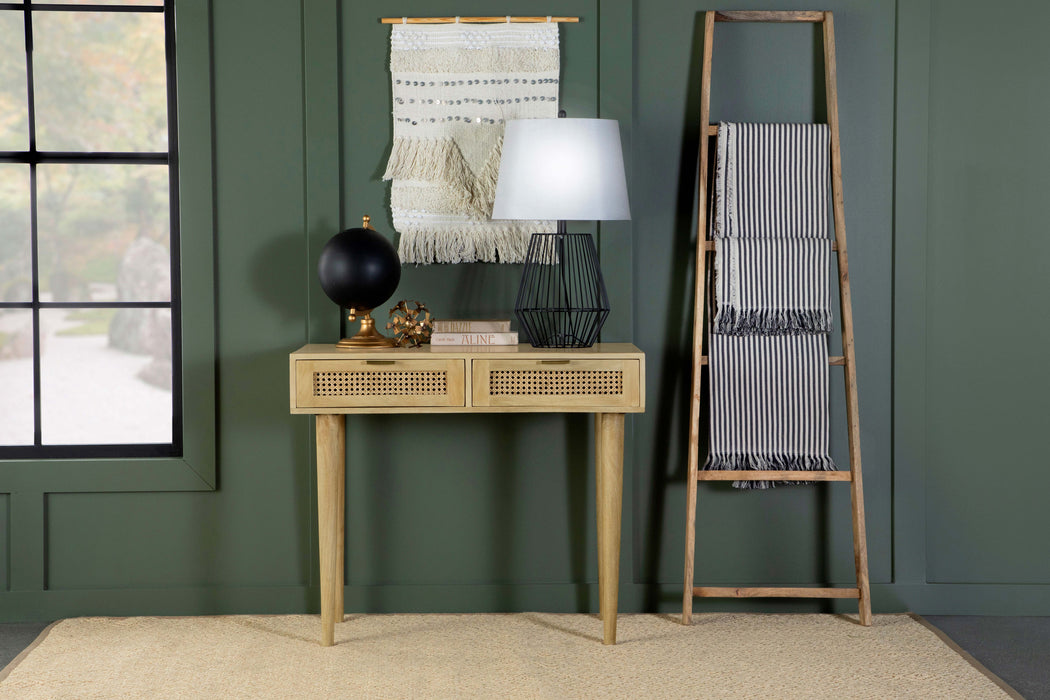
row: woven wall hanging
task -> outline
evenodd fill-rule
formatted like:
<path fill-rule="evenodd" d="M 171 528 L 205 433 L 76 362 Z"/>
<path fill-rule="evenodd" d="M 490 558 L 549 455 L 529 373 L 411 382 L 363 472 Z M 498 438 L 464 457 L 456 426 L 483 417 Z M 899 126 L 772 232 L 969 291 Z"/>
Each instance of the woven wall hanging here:
<path fill-rule="evenodd" d="M 393 146 L 383 179 L 392 181 L 390 201 L 394 227 L 400 235 L 399 254 L 403 263 L 523 262 L 531 232 L 554 232 L 555 221 L 494 221 L 490 218 L 499 168 L 504 123 L 510 119 L 553 118 L 558 114 L 560 60 L 558 24 L 396 24 L 391 26 L 391 51 Z"/>

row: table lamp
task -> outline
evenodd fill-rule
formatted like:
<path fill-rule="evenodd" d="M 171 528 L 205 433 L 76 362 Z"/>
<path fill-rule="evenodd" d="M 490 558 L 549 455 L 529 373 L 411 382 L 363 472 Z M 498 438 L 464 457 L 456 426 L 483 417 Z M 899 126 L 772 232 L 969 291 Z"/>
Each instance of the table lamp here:
<path fill-rule="evenodd" d="M 492 219 L 558 220 L 557 233 L 533 233 L 530 239 L 514 311 L 521 328 L 535 347 L 591 347 L 609 313 L 609 303 L 595 244 L 589 233 L 566 233 L 566 220 L 628 220 L 630 216 L 618 121 L 605 119 L 564 118 L 564 111 L 560 118 L 511 120 L 506 125 Z"/>

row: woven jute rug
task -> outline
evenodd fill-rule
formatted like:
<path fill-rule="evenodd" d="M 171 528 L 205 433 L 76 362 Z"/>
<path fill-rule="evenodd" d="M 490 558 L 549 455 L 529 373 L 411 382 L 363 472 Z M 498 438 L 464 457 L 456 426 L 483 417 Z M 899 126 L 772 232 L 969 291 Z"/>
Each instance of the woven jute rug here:
<path fill-rule="evenodd" d="M 1021 697 L 919 619 L 904 615 L 879 615 L 869 629 L 847 616 L 806 615 L 702 614 L 686 627 L 671 615 L 620 615 L 617 646 L 600 644 L 600 623 L 594 615 L 522 614 L 349 615 L 336 628 L 336 646 L 320 648 L 318 616 L 267 616 L 84 618 L 62 620 L 49 628 L 34 645 L 0 673 L 0 698 L 409 698 L 990 698 Z"/>

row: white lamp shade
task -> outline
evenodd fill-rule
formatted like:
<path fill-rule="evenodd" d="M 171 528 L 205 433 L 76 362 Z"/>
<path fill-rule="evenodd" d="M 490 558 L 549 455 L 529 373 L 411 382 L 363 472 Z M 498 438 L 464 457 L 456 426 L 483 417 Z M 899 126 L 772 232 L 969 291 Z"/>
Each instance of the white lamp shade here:
<path fill-rule="evenodd" d="M 629 220 L 630 215 L 618 122 L 614 120 L 600 119 L 557 118 L 512 120 L 507 122 L 492 219 Z"/>

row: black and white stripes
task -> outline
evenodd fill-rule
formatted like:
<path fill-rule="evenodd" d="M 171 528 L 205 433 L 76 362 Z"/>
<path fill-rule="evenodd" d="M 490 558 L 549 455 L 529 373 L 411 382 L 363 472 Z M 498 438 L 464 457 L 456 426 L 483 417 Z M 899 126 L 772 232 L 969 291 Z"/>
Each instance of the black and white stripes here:
<path fill-rule="evenodd" d="M 829 293 L 830 241 L 826 239 L 773 239 L 715 238 L 717 311 L 714 321 L 714 332 L 728 334 L 826 332 L 831 330 L 832 318 Z"/>
<path fill-rule="evenodd" d="M 828 453 L 828 333 L 832 319 L 829 296 L 831 243 L 828 238 L 829 142 L 827 125 L 791 124 L 719 124 L 712 236 L 715 240 L 715 283 L 716 311 L 710 345 L 711 405 L 710 451 L 705 470 L 832 470 L 836 468 Z M 741 488 L 767 488 L 779 482 L 738 480 L 734 485 Z"/>
<path fill-rule="evenodd" d="M 828 353 L 826 336 L 822 334 L 734 336 L 715 334 L 711 336 L 710 359 L 711 385 L 711 454 L 704 468 L 714 470 L 829 470 L 836 468 L 828 453 Z M 776 482 L 746 481 L 733 484 L 743 488 L 767 488 Z"/>
<path fill-rule="evenodd" d="M 716 165 L 716 213 L 713 235 L 719 238 L 828 238 L 829 152 L 829 131 L 826 124 L 748 124 L 720 123 L 718 137 L 718 157 Z"/>

